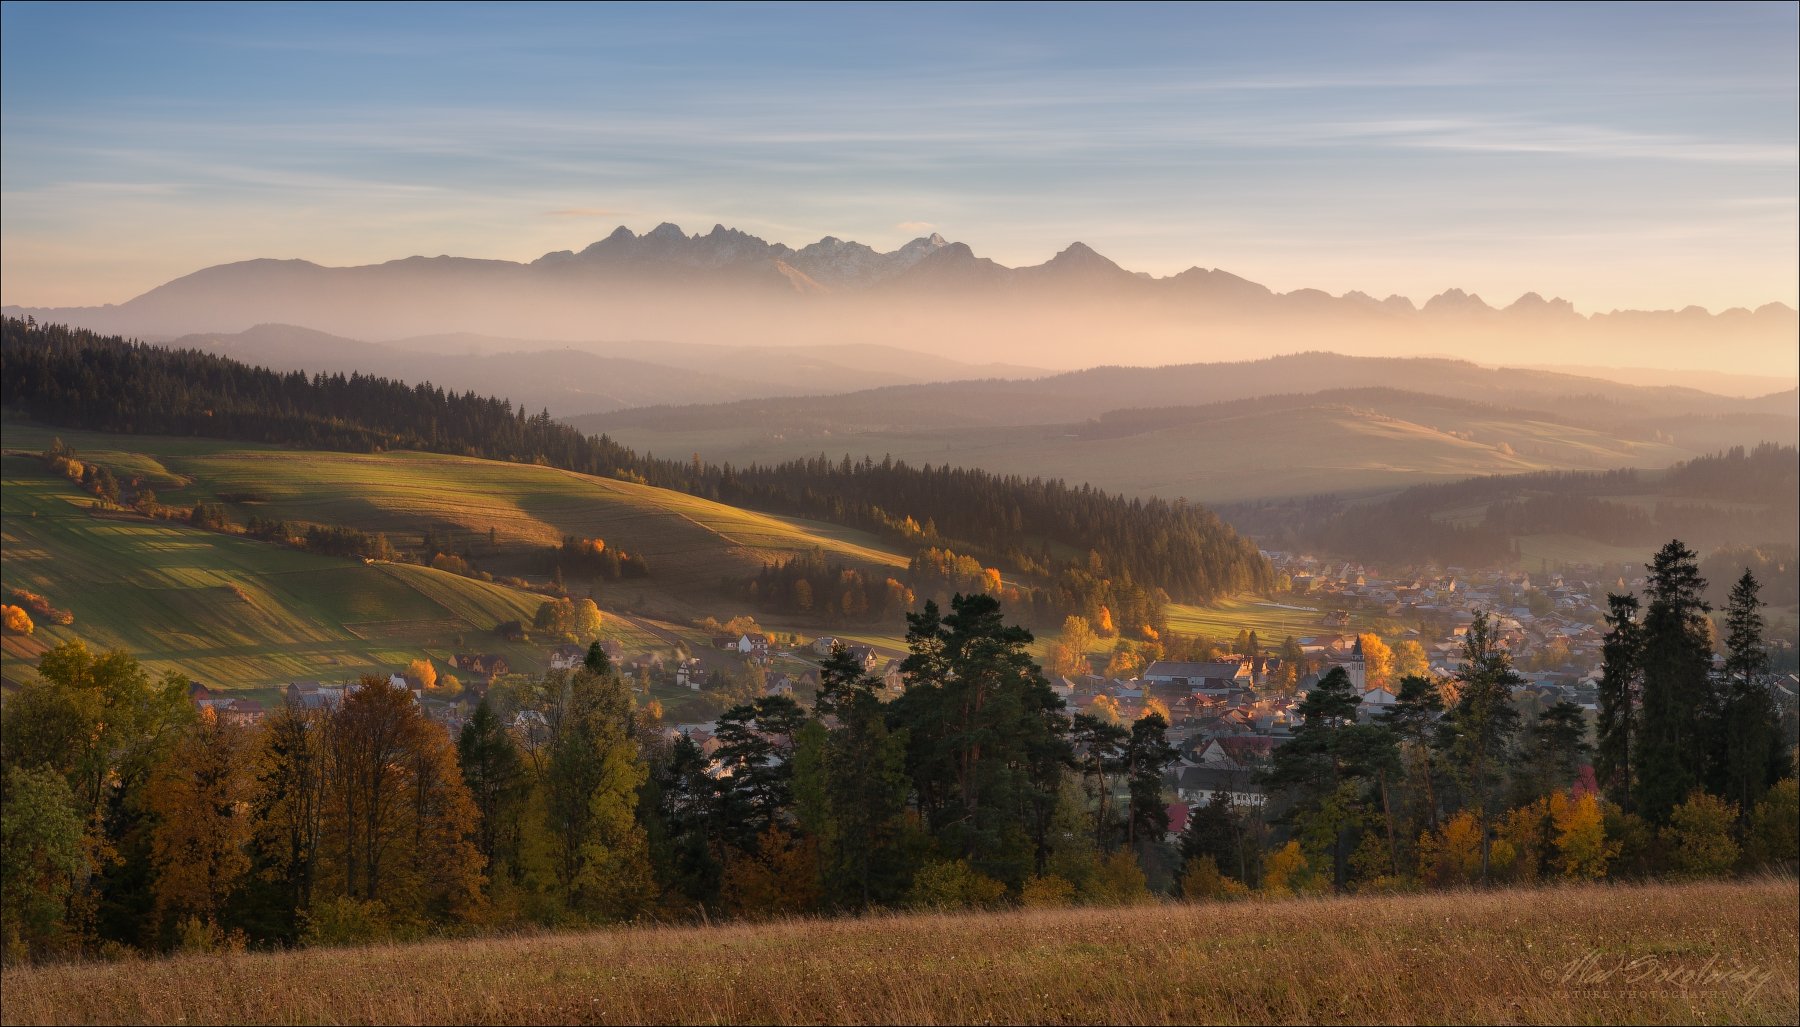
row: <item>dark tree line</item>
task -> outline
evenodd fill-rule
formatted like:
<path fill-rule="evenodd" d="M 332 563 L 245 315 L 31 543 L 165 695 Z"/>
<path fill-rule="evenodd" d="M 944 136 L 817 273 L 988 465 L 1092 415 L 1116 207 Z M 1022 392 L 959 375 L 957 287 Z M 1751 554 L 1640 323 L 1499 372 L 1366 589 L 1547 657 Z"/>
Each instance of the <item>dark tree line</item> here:
<path fill-rule="evenodd" d="M 1793 446 L 1764 443 L 1746 451 L 1743 446 L 1676 464 L 1661 473 L 1622 469 L 1599 472 L 1562 471 L 1492 476 L 1413 486 L 1378 502 L 1352 503 L 1333 495 L 1242 504 L 1227 509 L 1232 522 L 1278 548 L 1307 548 L 1382 563 L 1490 566 L 1516 557 L 1516 536 L 1544 533 L 1567 533 L 1619 546 L 1653 545 L 1658 538 L 1681 537 L 1703 548 L 1748 538 L 1777 543 L 1800 535 L 1800 455 Z M 1485 514 L 1479 522 L 1465 523 L 1440 517 L 1445 510 L 1484 506 Z M 1623 499 L 1649 493 L 1663 495 L 1650 509 Z M 1700 502 L 1721 499 L 1764 505 L 1759 509 Z"/>
<path fill-rule="evenodd" d="M 7 319 L 0 334 L 4 359 L 0 401 L 45 423 L 103 431 L 190 435 L 358 452 L 409 449 L 528 462 L 677 489 L 733 505 L 830 521 L 904 539 L 943 539 L 991 560 L 1010 559 L 1021 572 L 1050 573 L 1053 549 L 1098 555 L 1106 573 L 1160 587 L 1177 599 L 1199 601 L 1270 585 L 1271 571 L 1254 547 L 1210 511 L 1181 502 L 1128 499 L 1082 485 L 951 467 L 915 467 L 893 459 L 831 462 L 823 457 L 747 467 L 661 460 L 639 455 L 604 436 L 588 436 L 542 412 L 532 416 L 503 399 L 362 375 L 279 373 L 200 352 L 170 350 L 80 330 Z"/>

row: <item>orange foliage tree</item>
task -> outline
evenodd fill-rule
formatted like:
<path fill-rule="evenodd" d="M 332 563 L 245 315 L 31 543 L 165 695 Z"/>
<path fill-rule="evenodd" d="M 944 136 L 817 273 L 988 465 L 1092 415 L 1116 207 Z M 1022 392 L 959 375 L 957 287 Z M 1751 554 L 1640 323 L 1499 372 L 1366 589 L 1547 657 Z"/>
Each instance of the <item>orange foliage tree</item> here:
<path fill-rule="evenodd" d="M 251 868 L 247 847 L 251 832 L 248 804 L 252 785 L 248 771 L 249 740 L 244 729 L 220 721 L 209 708 L 188 728 L 156 771 L 147 790 L 148 805 L 157 822 L 152 832 L 152 863 L 156 870 L 153 887 L 156 910 L 166 920 L 187 915 L 215 925 L 222 909 Z"/>

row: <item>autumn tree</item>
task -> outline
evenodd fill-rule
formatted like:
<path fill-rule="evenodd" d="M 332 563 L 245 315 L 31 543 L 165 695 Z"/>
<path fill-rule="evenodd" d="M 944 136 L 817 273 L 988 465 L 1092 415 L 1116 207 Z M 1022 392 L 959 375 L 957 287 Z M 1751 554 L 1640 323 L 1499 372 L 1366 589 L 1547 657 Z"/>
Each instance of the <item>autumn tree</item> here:
<path fill-rule="evenodd" d="M 187 915 L 216 927 L 227 902 L 250 870 L 248 802 L 253 781 L 249 768 L 250 740 L 242 728 L 222 722 L 209 709 L 187 728 L 166 759 L 159 764 L 148 786 L 148 805 L 156 820 L 152 832 L 155 908 L 166 924 Z"/>
<path fill-rule="evenodd" d="M 436 687 L 438 680 L 436 668 L 430 660 L 422 658 L 412 660 L 407 666 L 404 676 L 417 681 L 426 689 L 432 689 Z"/>
<path fill-rule="evenodd" d="M 1406 639 L 1393 648 L 1394 663 L 1392 673 L 1397 681 L 1408 677 L 1427 678 L 1430 674 L 1428 654 L 1422 645 L 1416 640 Z"/>
<path fill-rule="evenodd" d="M 0 604 L 0 626 L 7 634 L 24 635 L 32 635 L 35 626 L 28 612 L 21 607 L 9 604 Z"/>
<path fill-rule="evenodd" d="M 454 747 L 441 728 L 428 722 L 409 693 L 380 677 L 367 676 L 346 690 L 340 706 L 321 722 L 325 780 L 320 852 L 327 866 L 316 882 L 334 894 L 365 903 L 379 903 L 398 914 L 467 910 L 478 901 L 483 861 L 473 841 L 476 811 L 456 764 Z"/>
<path fill-rule="evenodd" d="M 1393 651 L 1374 633 L 1362 633 L 1358 638 L 1363 658 L 1365 688 L 1388 688 L 1394 680 L 1395 660 Z"/>

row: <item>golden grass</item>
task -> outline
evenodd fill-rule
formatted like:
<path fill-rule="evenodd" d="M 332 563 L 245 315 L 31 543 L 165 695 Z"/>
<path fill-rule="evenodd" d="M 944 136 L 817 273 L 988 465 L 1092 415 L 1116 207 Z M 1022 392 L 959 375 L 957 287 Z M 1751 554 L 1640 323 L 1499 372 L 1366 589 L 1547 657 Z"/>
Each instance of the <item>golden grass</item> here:
<path fill-rule="evenodd" d="M 1585 886 L 1522 891 L 872 918 L 699 928 L 656 927 L 473 941 L 6 970 L 3 1019 L 7 1023 L 895 1023 L 1004 1022 L 1058 1023 L 1459 1022 L 1560 1023 L 1796 1023 L 1798 891 L 1792 879 L 1643 887 Z"/>

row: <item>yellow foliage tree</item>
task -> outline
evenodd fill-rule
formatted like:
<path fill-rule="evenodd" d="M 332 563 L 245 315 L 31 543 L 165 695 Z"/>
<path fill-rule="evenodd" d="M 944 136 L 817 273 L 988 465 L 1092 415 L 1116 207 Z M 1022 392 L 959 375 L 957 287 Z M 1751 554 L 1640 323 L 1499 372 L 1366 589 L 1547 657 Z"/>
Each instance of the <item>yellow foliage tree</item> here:
<path fill-rule="evenodd" d="M 1104 671 L 1105 675 L 1112 678 L 1132 678 L 1143 669 L 1142 656 L 1127 642 L 1122 639 L 1120 644 L 1113 652 Z"/>
<path fill-rule="evenodd" d="M 1139 716 L 1139 720 L 1154 713 L 1162 717 L 1165 723 L 1174 723 L 1167 705 L 1161 698 L 1152 697 L 1145 700 Z"/>
<path fill-rule="evenodd" d="M 1395 660 L 1393 651 L 1374 633 L 1364 633 L 1359 636 L 1363 657 L 1365 686 L 1369 688 L 1392 688 L 1394 680 Z"/>
<path fill-rule="evenodd" d="M 1312 870 L 1298 840 L 1290 840 L 1287 844 L 1269 856 L 1265 862 L 1261 891 L 1270 897 L 1287 897 L 1300 893 L 1316 893 L 1330 885 Z"/>
<path fill-rule="evenodd" d="M 1577 879 L 1596 880 L 1604 877 L 1610 862 L 1620 852 L 1620 843 L 1607 840 L 1604 828 L 1604 814 L 1597 798 L 1591 791 L 1573 799 L 1561 791 L 1549 797 L 1549 809 L 1555 829 L 1556 863 L 1564 876 Z"/>
<path fill-rule="evenodd" d="M 1090 653 L 1099 648 L 1100 641 L 1087 619 L 1081 616 L 1071 615 L 1065 618 L 1060 635 L 1060 641 L 1078 653 Z"/>
<path fill-rule="evenodd" d="M 1066 643 L 1060 642 L 1051 645 L 1049 651 L 1049 663 L 1052 673 L 1063 676 L 1073 676 L 1091 673 L 1091 667 L 1085 654 Z"/>
<path fill-rule="evenodd" d="M 1407 639 L 1400 642 L 1394 649 L 1394 664 L 1393 673 L 1396 680 L 1410 676 L 1428 677 L 1430 672 L 1428 654 L 1422 645 L 1416 640 Z"/>
<path fill-rule="evenodd" d="M 1523 882 L 1538 881 L 1540 869 L 1548 860 L 1554 841 L 1551 807 L 1548 799 L 1540 799 L 1509 811 L 1498 827 L 1498 838 L 1495 849 L 1503 842 L 1509 851 L 1504 864 L 1490 852 L 1490 861 L 1496 872 L 1509 874 L 1512 880 Z"/>
<path fill-rule="evenodd" d="M 590 642 L 598 638 L 602 628 L 602 616 L 595 602 L 590 598 L 583 598 L 575 601 L 573 612 L 573 632 L 579 642 Z"/>
<path fill-rule="evenodd" d="M 1105 606 L 1101 606 L 1098 610 L 1095 627 L 1100 635 L 1109 637 L 1117 634 L 1112 615 L 1109 609 Z"/>
<path fill-rule="evenodd" d="M 433 689 L 437 687 L 438 677 L 434 664 L 428 659 L 421 658 L 410 661 L 405 671 L 405 677 L 420 681 L 426 689 Z"/>
<path fill-rule="evenodd" d="M 29 635 L 33 633 L 35 626 L 27 611 L 21 607 L 14 605 L 6 604 L 0 606 L 0 622 L 3 626 L 5 632 L 10 634 Z"/>
<path fill-rule="evenodd" d="M 1480 830 L 1473 812 L 1465 810 L 1457 813 L 1436 833 L 1428 832 L 1422 834 L 1419 846 L 1420 872 L 1422 879 L 1436 886 L 1445 887 L 1461 885 L 1479 878 L 1481 866 Z"/>
<path fill-rule="evenodd" d="M 967 860 L 929 862 L 916 872 L 906 901 L 911 907 L 923 909 L 954 909 L 991 907 L 1004 897 L 1006 889 L 1004 883 L 975 871 Z"/>

